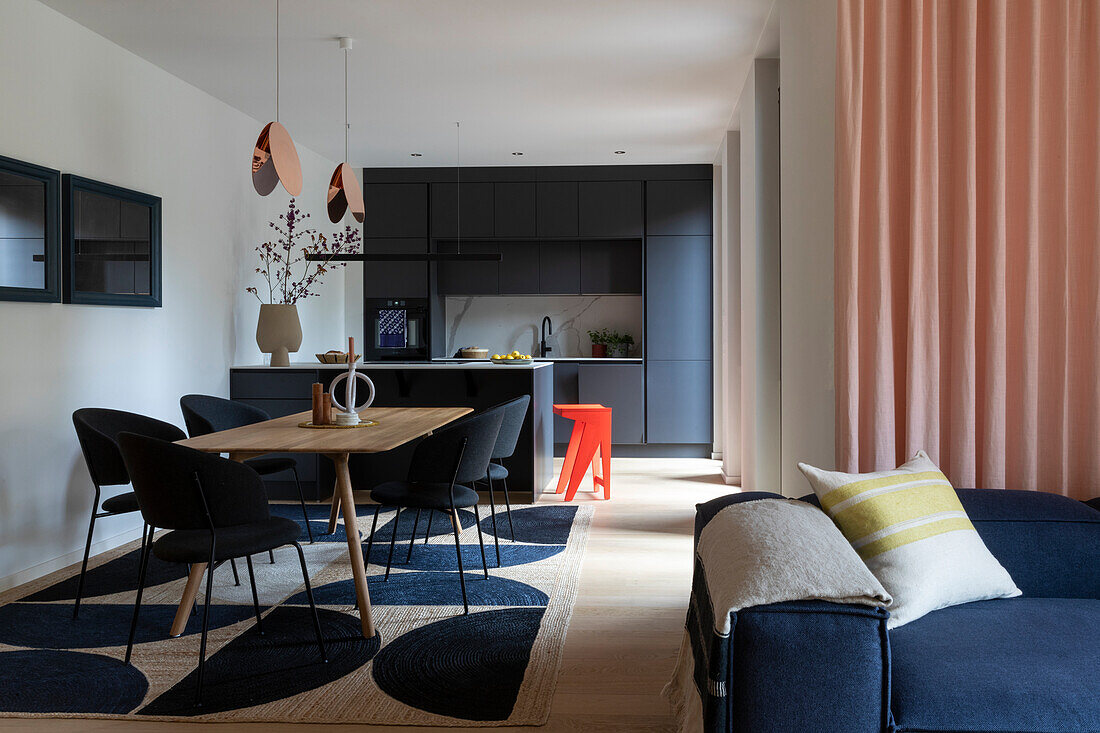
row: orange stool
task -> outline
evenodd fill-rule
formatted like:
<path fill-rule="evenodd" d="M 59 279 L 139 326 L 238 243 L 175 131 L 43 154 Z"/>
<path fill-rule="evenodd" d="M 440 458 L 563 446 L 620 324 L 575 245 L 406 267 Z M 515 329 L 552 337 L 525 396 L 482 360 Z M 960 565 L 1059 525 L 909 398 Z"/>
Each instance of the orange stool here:
<path fill-rule="evenodd" d="M 574 421 L 575 425 L 571 435 L 563 467 L 556 488 L 556 494 L 566 490 L 565 501 L 572 501 L 590 464 L 593 471 L 593 491 L 598 492 L 601 485 L 604 490 L 604 500 L 610 499 L 611 460 L 611 408 L 596 404 L 562 405 L 554 404 L 553 409 L 555 414 Z"/>

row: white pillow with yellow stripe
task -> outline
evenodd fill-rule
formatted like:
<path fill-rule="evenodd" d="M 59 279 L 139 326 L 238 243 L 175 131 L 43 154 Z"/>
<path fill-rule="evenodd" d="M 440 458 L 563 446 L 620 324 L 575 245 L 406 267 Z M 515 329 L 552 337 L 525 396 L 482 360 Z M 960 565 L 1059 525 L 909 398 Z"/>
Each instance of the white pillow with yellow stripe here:
<path fill-rule="evenodd" d="M 1021 593 L 1006 570 L 987 549 L 961 504 L 952 485 L 924 451 L 919 451 L 915 457 L 895 470 L 859 474 L 825 471 L 800 462 L 799 467 L 808 480 L 823 507 L 892 598 L 888 628 L 898 627 L 937 609 L 974 601 L 1017 596 Z"/>

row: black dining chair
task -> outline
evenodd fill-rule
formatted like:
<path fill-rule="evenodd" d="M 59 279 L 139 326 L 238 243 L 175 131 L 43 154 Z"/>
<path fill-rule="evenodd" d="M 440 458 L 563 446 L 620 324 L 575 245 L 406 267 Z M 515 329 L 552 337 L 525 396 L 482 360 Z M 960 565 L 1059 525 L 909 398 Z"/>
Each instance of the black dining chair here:
<path fill-rule="evenodd" d="M 302 546 L 297 541 L 301 531 L 297 523 L 290 519 L 271 516 L 266 492 L 259 474 L 247 465 L 161 440 L 131 433 L 121 433 L 119 445 L 146 523 L 151 527 L 170 530 L 167 534 L 147 543 L 143 550 L 137 594 L 125 659 L 130 664 L 150 553 L 167 562 L 188 563 L 207 563 L 205 598 L 196 685 L 196 705 L 201 705 L 203 677 L 211 600 L 213 568 L 220 562 L 242 557 L 247 560 L 258 631 L 263 634 L 261 614 L 251 555 L 291 544 L 297 550 L 322 660 L 328 661 Z"/>
<path fill-rule="evenodd" d="M 270 415 L 260 408 L 228 399 L 208 395 L 188 394 L 179 400 L 190 438 L 270 420 Z M 263 477 L 290 470 L 293 474 L 310 543 L 314 540 L 295 458 L 277 457 L 259 457 L 246 460 L 247 464 Z"/>
<path fill-rule="evenodd" d="M 83 594 L 95 523 L 97 519 L 139 511 L 138 501 L 134 491 L 129 491 L 112 496 L 101 502 L 101 489 L 105 486 L 118 486 L 130 484 L 130 478 L 118 446 L 117 437 L 121 432 L 129 432 L 171 441 L 186 438 L 185 434 L 177 426 L 146 416 L 117 410 L 101 408 L 83 408 L 75 411 L 72 418 L 79 442 L 94 488 L 94 498 L 73 611 L 73 618 L 77 619 Z M 142 548 L 146 545 L 149 536 L 148 525 L 143 525 Z"/>
<path fill-rule="evenodd" d="M 503 408 L 493 408 L 483 412 L 462 418 L 434 432 L 419 443 L 414 450 L 407 480 L 386 482 L 373 488 L 369 496 L 376 504 L 366 555 L 369 561 L 381 506 L 393 506 L 397 508 L 393 523 L 393 529 L 384 580 L 389 577 L 396 541 L 399 518 L 402 508 L 417 509 L 407 557 L 411 557 L 421 511 L 442 511 L 452 522 L 465 615 L 469 613 L 460 537 L 461 525 L 457 509 L 470 508 L 474 510 L 485 577 L 489 577 L 478 507 L 478 494 L 470 485 L 485 474 L 504 414 Z"/>
<path fill-rule="evenodd" d="M 515 541 L 514 526 L 512 520 L 507 481 L 509 472 L 502 460 L 512 457 L 515 451 L 531 399 L 529 395 L 524 395 L 497 406 L 504 410 L 503 421 L 494 446 L 486 474 L 483 479 L 488 485 L 489 490 L 493 532 L 496 548 L 497 566 L 500 567 L 500 553 L 495 510 L 494 480 L 501 481 L 503 490 L 511 539 Z"/>

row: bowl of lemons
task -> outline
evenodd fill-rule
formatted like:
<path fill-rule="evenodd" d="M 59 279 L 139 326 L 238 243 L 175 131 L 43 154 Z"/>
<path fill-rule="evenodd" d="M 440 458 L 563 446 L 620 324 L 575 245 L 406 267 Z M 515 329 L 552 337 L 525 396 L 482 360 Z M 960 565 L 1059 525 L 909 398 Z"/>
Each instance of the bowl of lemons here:
<path fill-rule="evenodd" d="M 491 361 L 496 364 L 509 365 L 527 365 L 532 363 L 534 358 L 529 354 L 522 354 L 516 351 L 506 354 L 492 354 Z"/>

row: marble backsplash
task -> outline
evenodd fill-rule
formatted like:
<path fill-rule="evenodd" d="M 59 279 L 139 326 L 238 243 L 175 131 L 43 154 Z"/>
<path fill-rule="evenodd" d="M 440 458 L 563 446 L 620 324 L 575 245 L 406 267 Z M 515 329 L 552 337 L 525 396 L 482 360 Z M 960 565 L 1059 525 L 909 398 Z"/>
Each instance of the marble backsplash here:
<path fill-rule="evenodd" d="M 553 325 L 553 334 L 547 338 L 553 357 L 591 357 L 591 344 L 586 331 L 606 328 L 621 333 L 628 333 L 636 340 L 629 356 L 639 356 L 642 351 L 643 299 L 638 295 L 610 296 L 536 296 L 517 297 L 497 296 L 447 297 L 445 301 L 447 332 L 445 356 L 453 356 L 458 349 L 469 346 L 488 348 L 490 353 L 506 353 L 513 350 L 538 355 L 541 322 L 544 316 L 549 316 Z"/>

